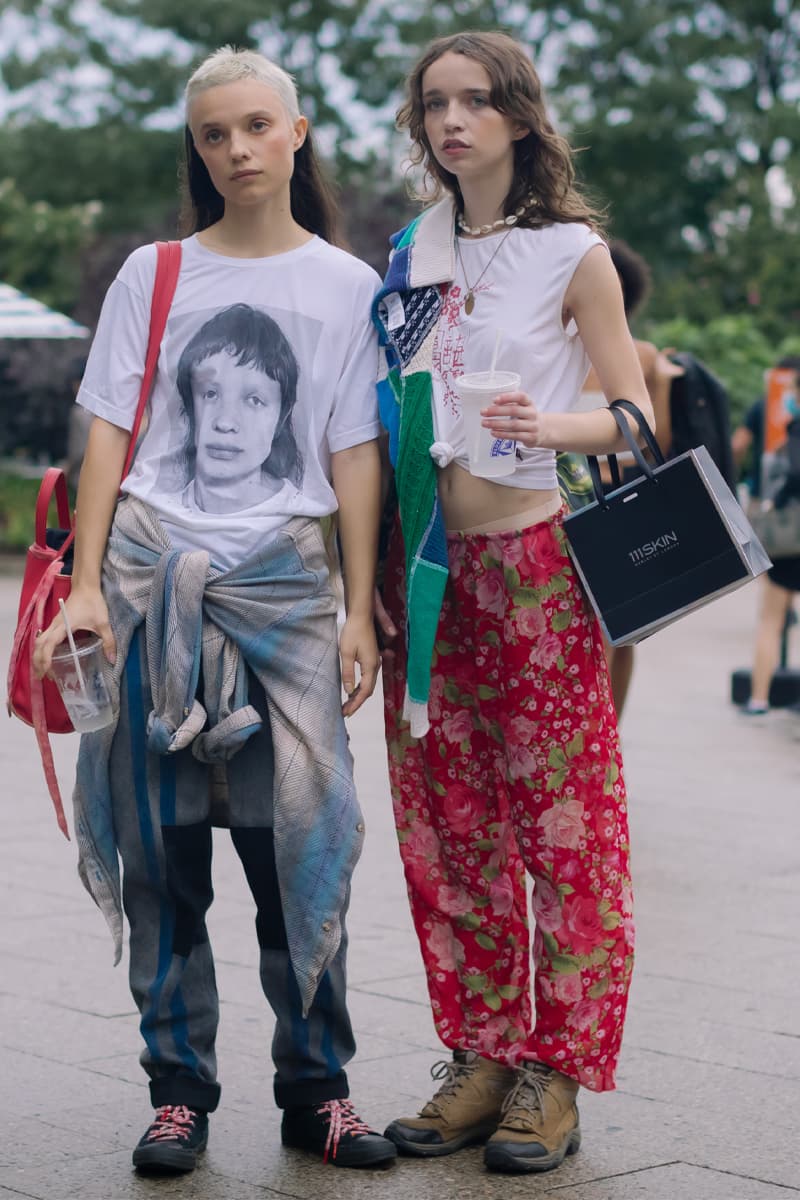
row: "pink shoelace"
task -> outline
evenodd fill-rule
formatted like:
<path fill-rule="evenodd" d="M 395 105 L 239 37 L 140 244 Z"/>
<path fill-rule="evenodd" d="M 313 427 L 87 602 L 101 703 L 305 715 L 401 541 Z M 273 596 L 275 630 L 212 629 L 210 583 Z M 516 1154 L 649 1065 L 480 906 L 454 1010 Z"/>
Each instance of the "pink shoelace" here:
<path fill-rule="evenodd" d="M 318 1106 L 317 1113 L 326 1115 L 329 1120 L 329 1126 L 328 1135 L 323 1156 L 323 1162 L 328 1162 L 331 1158 L 335 1160 L 341 1136 L 371 1134 L 371 1130 L 358 1115 L 349 1100 L 335 1099 Z"/>
<path fill-rule="evenodd" d="M 155 1142 L 167 1140 L 185 1140 L 190 1136 L 194 1120 L 196 1115 L 194 1111 L 185 1106 L 161 1106 L 155 1110 L 155 1119 L 148 1132 L 148 1142 Z"/>

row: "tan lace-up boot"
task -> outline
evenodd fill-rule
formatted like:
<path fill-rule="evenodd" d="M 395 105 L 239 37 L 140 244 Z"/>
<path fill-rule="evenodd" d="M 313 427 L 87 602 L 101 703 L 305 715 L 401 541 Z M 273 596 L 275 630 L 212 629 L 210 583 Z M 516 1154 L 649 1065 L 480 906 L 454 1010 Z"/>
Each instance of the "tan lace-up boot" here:
<path fill-rule="evenodd" d="M 452 1153 L 468 1145 L 485 1140 L 495 1129 L 500 1119 L 504 1099 L 515 1080 L 515 1071 L 478 1055 L 468 1052 L 451 1062 L 444 1061 L 435 1064 L 431 1071 L 432 1078 L 443 1081 L 436 1093 L 416 1117 L 399 1119 L 391 1123 L 384 1135 L 395 1143 L 402 1154 L 418 1156 L 440 1156 Z"/>
<path fill-rule="evenodd" d="M 566 1156 L 576 1153 L 580 1146 L 581 1136 L 576 1100 L 579 1084 L 544 1064 L 527 1063 L 518 1069 L 516 1083 L 505 1098 L 501 1122 L 485 1148 L 485 1164 L 488 1169 L 503 1172 L 532 1172 L 545 1171 L 558 1167 Z"/>

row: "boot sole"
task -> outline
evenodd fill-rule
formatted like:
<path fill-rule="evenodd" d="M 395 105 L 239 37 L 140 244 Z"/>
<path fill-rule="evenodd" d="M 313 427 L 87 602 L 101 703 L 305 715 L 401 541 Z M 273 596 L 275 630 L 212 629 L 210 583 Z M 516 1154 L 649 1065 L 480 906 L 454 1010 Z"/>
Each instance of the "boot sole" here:
<path fill-rule="evenodd" d="M 351 1169 L 388 1167 L 396 1160 L 397 1154 L 396 1146 L 392 1145 L 391 1149 L 375 1146 L 368 1149 L 363 1147 L 349 1155 L 345 1150 L 339 1157 L 329 1157 L 324 1165 Z M 282 1134 L 282 1145 L 287 1148 L 301 1151 L 314 1157 L 318 1162 L 322 1162 L 323 1153 L 321 1149 L 310 1146 L 300 1139 L 290 1139 Z"/>
<path fill-rule="evenodd" d="M 500 1142 L 487 1144 L 484 1159 L 487 1170 L 502 1173 L 534 1173 L 552 1170 L 560 1166 L 566 1157 L 574 1155 L 579 1150 L 581 1143 L 581 1132 L 579 1126 L 569 1134 L 566 1143 L 548 1155 L 535 1158 L 524 1156 L 514 1152 L 524 1148 L 525 1143 Z"/>
<path fill-rule="evenodd" d="M 411 1157 L 437 1157 L 446 1156 L 473 1145 L 485 1143 L 496 1130 L 496 1125 L 492 1124 L 477 1129 L 473 1129 L 459 1137 L 443 1143 L 423 1144 L 405 1138 L 398 1123 L 393 1123 L 384 1132 L 384 1136 L 395 1144 L 401 1155 Z"/>
<path fill-rule="evenodd" d="M 198 1157 L 205 1149 L 205 1145 L 189 1150 L 184 1148 L 153 1145 L 153 1146 L 138 1147 L 133 1151 L 132 1162 L 136 1170 L 144 1174 L 179 1174 L 191 1172 L 197 1165 Z"/>

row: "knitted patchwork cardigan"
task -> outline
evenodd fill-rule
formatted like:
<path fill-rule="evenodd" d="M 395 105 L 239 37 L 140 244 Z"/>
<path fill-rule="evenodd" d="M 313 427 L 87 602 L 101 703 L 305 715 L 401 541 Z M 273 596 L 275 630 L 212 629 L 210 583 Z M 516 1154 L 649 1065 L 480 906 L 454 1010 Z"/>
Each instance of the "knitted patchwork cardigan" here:
<path fill-rule="evenodd" d="M 381 355 L 378 395 L 381 420 L 387 429 L 405 548 L 408 661 L 405 712 L 413 737 L 423 737 L 429 728 L 428 709 L 432 655 L 448 572 L 446 536 L 437 493 L 436 467 L 429 451 L 434 442 L 432 403 L 432 363 L 434 342 L 444 294 L 455 273 L 455 217 L 453 201 L 446 199 L 429 208 L 391 239 L 393 249 L 386 277 L 373 305 L 373 318 L 378 330 Z"/>

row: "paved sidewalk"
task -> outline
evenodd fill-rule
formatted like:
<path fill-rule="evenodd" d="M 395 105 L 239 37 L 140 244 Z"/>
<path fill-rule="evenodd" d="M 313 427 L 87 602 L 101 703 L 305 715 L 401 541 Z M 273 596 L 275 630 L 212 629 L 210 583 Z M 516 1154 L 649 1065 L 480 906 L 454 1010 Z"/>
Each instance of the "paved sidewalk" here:
<path fill-rule="evenodd" d="M 219 1052 L 223 1097 L 203 1164 L 192 1176 L 172 1181 L 139 1180 L 130 1169 L 130 1150 L 147 1123 L 149 1108 L 125 966 L 112 970 L 110 936 L 74 873 L 74 847 L 61 837 L 49 807 L 32 733 L 18 722 L 1 719 L 0 979 L 0 1199 L 34 1197 L 49 1200 L 148 1200 L 156 1197 L 213 1200 L 265 1200 L 269 1198 L 493 1200 L 543 1196 L 571 1200 L 800 1200 L 798 1110 L 800 1076 L 800 723 L 781 713 L 750 723 L 728 704 L 729 672 L 748 661 L 757 589 L 750 587 L 683 621 L 641 646 L 624 732 L 638 908 L 638 958 L 617 1093 L 581 1099 L 584 1149 L 557 1172 L 539 1177 L 489 1176 L 476 1149 L 430 1163 L 403 1160 L 386 1172 L 355 1172 L 326 1168 L 279 1145 L 279 1116 L 271 1100 L 270 1016 L 259 988 L 251 902 L 225 833 L 218 833 L 215 878 L 217 897 L 209 920 L 223 1002 Z M 441 1054 L 429 1015 L 419 955 L 410 923 L 390 816 L 379 705 L 377 699 L 351 723 L 361 799 L 368 823 L 367 847 L 355 878 L 351 920 L 350 1000 L 360 1050 L 349 1074 L 356 1103 L 377 1127 L 415 1108 L 431 1091 L 429 1068 Z M 0 655 L 5 669 L 18 594 L 18 579 L 0 575 Z M 76 738 L 55 739 L 60 777 L 68 793 Z"/>

